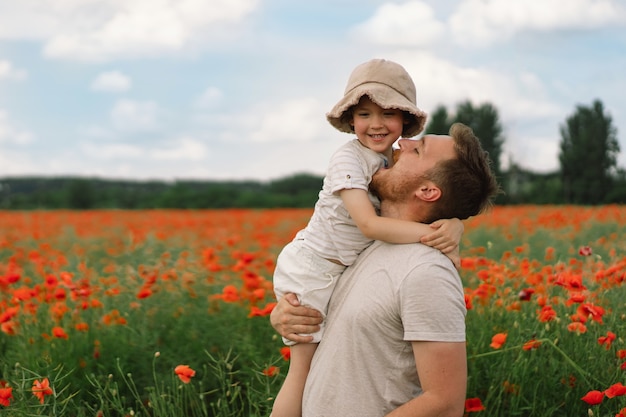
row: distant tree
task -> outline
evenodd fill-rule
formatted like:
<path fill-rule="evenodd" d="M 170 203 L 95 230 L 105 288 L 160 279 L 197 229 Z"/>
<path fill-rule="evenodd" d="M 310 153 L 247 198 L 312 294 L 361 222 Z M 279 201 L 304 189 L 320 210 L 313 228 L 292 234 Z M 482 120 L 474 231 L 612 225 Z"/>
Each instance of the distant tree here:
<path fill-rule="evenodd" d="M 626 171 L 622 168 L 618 168 L 616 176 L 612 188 L 607 195 L 605 203 L 610 204 L 626 204 Z"/>
<path fill-rule="evenodd" d="M 602 204 L 612 190 L 613 182 L 613 176 L 616 172 L 617 156 L 619 152 L 619 144 L 617 140 L 617 130 L 612 124 L 612 119 L 604 110 L 604 106 L 600 100 L 595 100 L 590 107 L 579 105 L 574 113 L 566 119 L 566 123 L 560 127 L 561 138 L 559 158 L 563 183 L 564 198 L 566 203 L 577 204 Z"/>
<path fill-rule="evenodd" d="M 428 119 L 428 123 L 424 131 L 425 134 L 447 135 L 451 126 L 454 123 L 451 119 L 445 106 L 440 105 L 430 114 Z"/>
<path fill-rule="evenodd" d="M 501 163 L 500 159 L 504 142 L 502 134 L 503 129 L 500 120 L 497 109 L 490 103 L 485 103 L 475 108 L 469 100 L 458 104 L 454 121 L 460 122 L 471 127 L 476 135 L 479 139 L 484 149 L 488 152 L 493 163 L 493 168 L 494 172 L 498 178 L 502 178 Z"/>
<path fill-rule="evenodd" d="M 67 204 L 69 208 L 74 209 L 81 210 L 94 208 L 96 197 L 93 187 L 92 181 L 87 179 L 76 179 L 69 182 L 67 186 Z"/>

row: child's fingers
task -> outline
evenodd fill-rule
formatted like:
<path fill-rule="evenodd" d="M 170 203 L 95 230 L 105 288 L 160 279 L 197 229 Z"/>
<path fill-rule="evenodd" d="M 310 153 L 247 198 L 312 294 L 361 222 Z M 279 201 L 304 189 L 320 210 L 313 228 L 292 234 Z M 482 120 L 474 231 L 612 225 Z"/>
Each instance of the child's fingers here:
<path fill-rule="evenodd" d="M 433 246 L 433 244 L 441 243 L 445 238 L 443 234 L 441 232 L 437 231 L 436 232 L 430 233 L 422 237 L 420 241 L 425 244 L 430 245 L 428 246 Z"/>

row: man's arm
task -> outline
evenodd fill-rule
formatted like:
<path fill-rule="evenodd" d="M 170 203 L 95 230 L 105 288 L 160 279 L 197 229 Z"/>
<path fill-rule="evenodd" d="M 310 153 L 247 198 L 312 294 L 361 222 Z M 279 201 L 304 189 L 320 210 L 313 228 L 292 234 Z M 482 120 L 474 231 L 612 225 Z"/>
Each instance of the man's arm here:
<path fill-rule="evenodd" d="M 463 417 L 467 385 L 467 372 L 466 351 L 465 342 L 412 342 L 412 346 L 416 363 L 416 367 L 423 390 L 422 394 L 399 407 L 385 417 Z"/>
<path fill-rule="evenodd" d="M 280 300 L 270 314 L 270 323 L 281 336 L 298 343 L 309 343 L 313 340 L 313 336 L 300 336 L 300 334 L 310 334 L 321 330 L 319 325 L 323 320 L 322 314 L 317 310 L 300 305 L 296 295 L 292 293 L 288 293 Z"/>

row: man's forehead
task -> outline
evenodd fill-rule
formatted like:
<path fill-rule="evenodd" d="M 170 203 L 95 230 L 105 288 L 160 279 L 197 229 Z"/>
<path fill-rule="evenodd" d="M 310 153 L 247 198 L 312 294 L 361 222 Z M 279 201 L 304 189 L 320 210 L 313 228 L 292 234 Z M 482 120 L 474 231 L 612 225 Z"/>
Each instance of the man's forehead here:
<path fill-rule="evenodd" d="M 422 139 L 422 140 L 435 139 L 452 139 L 452 137 L 448 135 L 426 134 L 428 135 L 423 136 Z"/>
<path fill-rule="evenodd" d="M 421 139 L 421 146 L 423 147 L 427 147 L 427 143 L 428 144 L 434 141 L 448 140 L 452 140 L 452 137 L 448 135 L 441 135 L 430 134 L 423 136 Z"/>

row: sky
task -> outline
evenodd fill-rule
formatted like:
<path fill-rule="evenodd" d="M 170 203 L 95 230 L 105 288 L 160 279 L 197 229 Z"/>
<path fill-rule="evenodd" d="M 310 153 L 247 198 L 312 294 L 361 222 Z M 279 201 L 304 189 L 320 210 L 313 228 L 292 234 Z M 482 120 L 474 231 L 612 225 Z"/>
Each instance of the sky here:
<path fill-rule="evenodd" d="M 373 58 L 385 58 L 405 66 L 416 84 L 418 106 L 429 114 L 443 104 L 452 114 L 460 102 L 469 100 L 475 107 L 488 102 L 497 108 L 503 127 L 504 146 L 501 162 L 505 169 L 511 161 L 536 173 L 558 170 L 560 128 L 579 106 L 590 106 L 599 99 L 616 127 L 621 150 L 617 166 L 626 167 L 626 3 L 622 0 L 440 0 L 426 1 L 320 0 L 304 2 L 285 0 L 0 0 L 0 177 L 41 176 L 74 176 L 138 180 L 250 180 L 269 181 L 300 173 L 323 175 L 332 152 L 353 136 L 333 129 L 324 116 L 342 96 L 352 68 Z"/>

